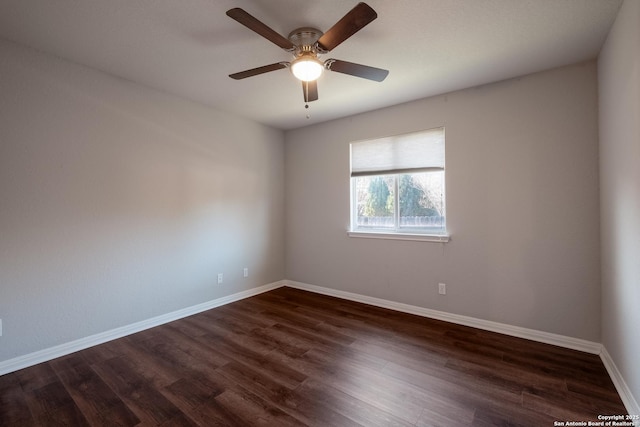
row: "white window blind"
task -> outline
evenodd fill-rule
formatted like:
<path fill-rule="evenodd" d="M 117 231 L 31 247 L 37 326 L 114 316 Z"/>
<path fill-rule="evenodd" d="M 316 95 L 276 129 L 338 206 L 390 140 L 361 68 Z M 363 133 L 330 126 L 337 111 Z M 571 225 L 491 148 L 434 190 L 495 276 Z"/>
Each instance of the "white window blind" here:
<path fill-rule="evenodd" d="M 373 175 L 422 172 L 427 171 L 444 170 L 445 148 L 444 127 L 419 132 L 351 143 L 351 177 Z"/>

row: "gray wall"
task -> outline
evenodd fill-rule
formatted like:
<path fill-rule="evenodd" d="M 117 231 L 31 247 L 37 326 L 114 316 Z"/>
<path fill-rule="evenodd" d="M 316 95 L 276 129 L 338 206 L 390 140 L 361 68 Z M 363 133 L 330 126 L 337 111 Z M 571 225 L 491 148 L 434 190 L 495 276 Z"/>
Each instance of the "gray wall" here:
<path fill-rule="evenodd" d="M 286 197 L 286 275 L 287 279 L 448 312 L 595 341 L 600 341 L 600 305 L 597 75 L 595 62 L 588 62 L 489 85 L 447 94 L 285 133 Z M 452 237 L 449 244 L 349 238 L 346 233 L 349 223 L 349 141 L 408 132 L 445 125 L 446 129 L 447 224 Z M 437 282 L 448 284 L 448 295 L 437 295 Z"/>
<path fill-rule="evenodd" d="M 3 335 L 0 339 L 0 361 L 8 359 L 282 279 L 284 275 L 283 178 L 284 145 L 282 132 L 5 42 L 0 42 L 0 316 L 3 322 Z M 216 273 L 225 273 L 224 284 L 216 285 Z M 242 267 L 250 268 L 250 277 L 242 278 Z"/>
<path fill-rule="evenodd" d="M 626 0 L 620 10 L 618 16 L 599 57 L 600 141 L 600 159 L 602 266 L 602 312 L 603 318 L 602 341 L 635 397 L 640 397 L 640 177 L 640 2 L 636 0 Z"/>

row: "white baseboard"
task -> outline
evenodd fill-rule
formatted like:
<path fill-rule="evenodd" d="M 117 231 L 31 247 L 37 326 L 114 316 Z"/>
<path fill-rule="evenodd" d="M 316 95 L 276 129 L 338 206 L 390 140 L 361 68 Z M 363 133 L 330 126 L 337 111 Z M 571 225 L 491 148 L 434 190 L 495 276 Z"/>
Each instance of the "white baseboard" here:
<path fill-rule="evenodd" d="M 618 392 L 628 413 L 632 415 L 640 415 L 640 406 L 632 393 L 610 355 L 604 346 L 603 347 L 600 356 Z"/>
<path fill-rule="evenodd" d="M 545 343 L 594 354 L 599 354 L 603 345 L 599 343 L 516 326 L 449 313 L 406 304 L 358 294 L 322 287 L 294 281 L 285 281 L 286 286 L 358 302 L 420 316 L 476 328 Z"/>
<path fill-rule="evenodd" d="M 9 373 L 79 351 L 97 345 L 157 326 L 205 311 L 217 307 L 285 286 L 285 281 L 279 281 L 206 302 L 145 320 L 69 342 L 4 361 L 0 361 L 0 376 Z"/>

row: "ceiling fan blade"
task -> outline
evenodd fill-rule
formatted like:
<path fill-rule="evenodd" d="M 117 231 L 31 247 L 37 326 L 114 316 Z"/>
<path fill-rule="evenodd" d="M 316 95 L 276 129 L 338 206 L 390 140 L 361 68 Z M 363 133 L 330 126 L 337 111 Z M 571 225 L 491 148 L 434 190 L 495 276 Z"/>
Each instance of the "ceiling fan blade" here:
<path fill-rule="evenodd" d="M 285 68 L 287 68 L 288 64 L 287 62 L 280 62 L 255 68 L 232 74 L 228 76 L 232 78 L 238 80 L 246 78 Z"/>
<path fill-rule="evenodd" d="M 305 102 L 310 102 L 318 100 L 317 80 L 308 82 L 303 81 L 302 83 L 304 99 Z"/>
<path fill-rule="evenodd" d="M 367 79 L 379 82 L 382 82 L 390 72 L 387 70 L 344 61 L 334 59 L 330 59 L 325 62 L 325 66 L 328 70 Z"/>
<path fill-rule="evenodd" d="M 344 41 L 361 29 L 377 18 L 377 13 L 369 6 L 365 3 L 359 3 L 332 27 L 319 38 L 317 42 L 318 46 L 323 50 L 327 52 L 332 50 Z"/>
<path fill-rule="evenodd" d="M 292 50 L 296 48 L 293 43 L 242 9 L 240 8 L 234 8 L 227 11 L 226 14 L 230 17 L 273 43 L 286 50 Z"/>

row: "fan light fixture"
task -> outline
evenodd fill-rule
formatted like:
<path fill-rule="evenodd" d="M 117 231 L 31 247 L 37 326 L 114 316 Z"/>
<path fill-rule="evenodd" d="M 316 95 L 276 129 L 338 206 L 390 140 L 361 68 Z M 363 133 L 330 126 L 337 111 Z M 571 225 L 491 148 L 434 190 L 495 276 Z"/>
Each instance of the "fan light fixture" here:
<path fill-rule="evenodd" d="M 318 59 L 311 55 L 303 55 L 291 62 L 291 71 L 295 77 L 304 82 L 308 82 L 317 80 L 323 72 L 324 66 Z"/>
<path fill-rule="evenodd" d="M 294 29 L 286 38 L 241 8 L 235 8 L 228 10 L 226 15 L 295 57 L 291 62 L 281 61 L 228 75 L 235 80 L 239 80 L 283 69 L 289 68 L 294 77 L 302 81 L 302 86 L 305 104 L 318 100 L 318 86 L 316 80 L 322 75 L 324 68 L 328 71 L 340 73 L 378 82 L 382 82 L 388 76 L 388 70 L 368 66 L 332 58 L 321 61 L 318 57 L 328 53 L 377 18 L 377 13 L 366 3 L 360 2 L 328 30 L 324 33 L 316 28 L 310 27 L 302 27 Z"/>

